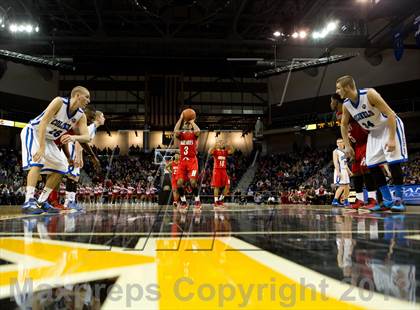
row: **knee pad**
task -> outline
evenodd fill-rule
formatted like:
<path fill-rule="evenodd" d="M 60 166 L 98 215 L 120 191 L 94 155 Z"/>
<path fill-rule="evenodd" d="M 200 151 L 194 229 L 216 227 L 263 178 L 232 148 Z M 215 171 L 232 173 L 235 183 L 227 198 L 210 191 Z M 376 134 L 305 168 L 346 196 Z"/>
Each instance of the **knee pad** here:
<path fill-rule="evenodd" d="M 66 184 L 66 191 L 71 192 L 76 192 L 77 190 L 77 182 L 69 178 L 68 177 Z"/>
<path fill-rule="evenodd" d="M 403 183 L 403 174 L 402 169 L 400 163 L 395 163 L 397 164 L 393 164 L 389 165 L 389 169 L 391 173 L 392 179 L 392 183 L 395 185 L 402 185 Z"/>
<path fill-rule="evenodd" d="M 363 176 L 361 175 L 357 175 L 352 177 L 353 183 L 356 193 L 360 193 L 363 192 Z"/>
<path fill-rule="evenodd" d="M 375 183 L 377 188 L 379 188 L 383 186 L 386 186 L 387 184 L 385 176 L 382 170 L 379 166 L 376 166 L 369 169 L 372 177 Z"/>

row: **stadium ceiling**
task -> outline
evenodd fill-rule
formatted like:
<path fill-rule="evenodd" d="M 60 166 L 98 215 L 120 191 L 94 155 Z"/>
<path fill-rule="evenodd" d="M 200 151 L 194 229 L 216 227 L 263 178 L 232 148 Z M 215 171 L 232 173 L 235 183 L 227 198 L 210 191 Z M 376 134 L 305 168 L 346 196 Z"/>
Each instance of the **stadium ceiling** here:
<path fill-rule="evenodd" d="M 384 48 L 392 47 L 392 40 L 380 40 L 391 33 L 395 27 L 419 10 L 418 0 L 317 0 L 2 0 L 0 4 L 0 23 L 29 23 L 39 27 L 39 32 L 28 34 L 8 31 L 8 24 L 0 28 L 0 49 L 36 56 L 69 59 L 80 73 L 98 73 L 102 72 L 126 74 L 155 71 L 180 71 L 194 73 L 217 72 L 228 67 L 232 70 L 242 70 L 251 74 L 255 71 L 256 62 L 245 61 L 250 58 L 272 60 L 274 40 L 278 48 L 286 52 L 289 46 L 348 47 L 367 47 L 372 55 Z M 301 29 L 317 29 L 332 19 L 340 21 L 340 29 L 333 36 L 314 42 L 310 37 L 306 40 L 296 40 L 287 36 Z M 275 40 L 273 36 L 273 31 L 279 31 L 286 36 Z M 240 58 L 245 60 L 233 62 L 227 58 Z"/>

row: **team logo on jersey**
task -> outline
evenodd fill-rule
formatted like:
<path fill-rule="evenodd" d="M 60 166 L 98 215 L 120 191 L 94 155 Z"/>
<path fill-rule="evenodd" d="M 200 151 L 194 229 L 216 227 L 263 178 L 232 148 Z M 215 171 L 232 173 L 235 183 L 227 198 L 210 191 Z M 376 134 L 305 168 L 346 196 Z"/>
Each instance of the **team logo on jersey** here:
<path fill-rule="evenodd" d="M 366 109 L 366 104 L 363 104 L 362 107 L 364 109 Z"/>

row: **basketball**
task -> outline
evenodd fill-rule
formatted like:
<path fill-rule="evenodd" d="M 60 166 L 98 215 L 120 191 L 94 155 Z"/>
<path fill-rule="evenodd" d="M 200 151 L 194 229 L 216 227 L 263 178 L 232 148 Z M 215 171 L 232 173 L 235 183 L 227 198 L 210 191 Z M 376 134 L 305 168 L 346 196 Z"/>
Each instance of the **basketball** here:
<path fill-rule="evenodd" d="M 187 108 L 189 109 L 185 109 L 182 113 L 183 115 L 183 119 L 186 121 L 195 120 L 196 116 L 196 114 L 194 110 L 190 108 Z"/>

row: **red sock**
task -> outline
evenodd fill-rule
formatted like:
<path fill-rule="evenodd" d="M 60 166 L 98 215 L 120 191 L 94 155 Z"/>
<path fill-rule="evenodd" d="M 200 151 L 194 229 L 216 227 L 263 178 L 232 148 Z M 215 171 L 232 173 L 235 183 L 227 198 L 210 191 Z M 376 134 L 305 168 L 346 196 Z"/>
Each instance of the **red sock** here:
<path fill-rule="evenodd" d="M 52 191 L 49 196 L 48 199 L 48 201 L 52 203 L 54 202 L 58 202 L 58 192 L 56 190 L 52 190 Z"/>

